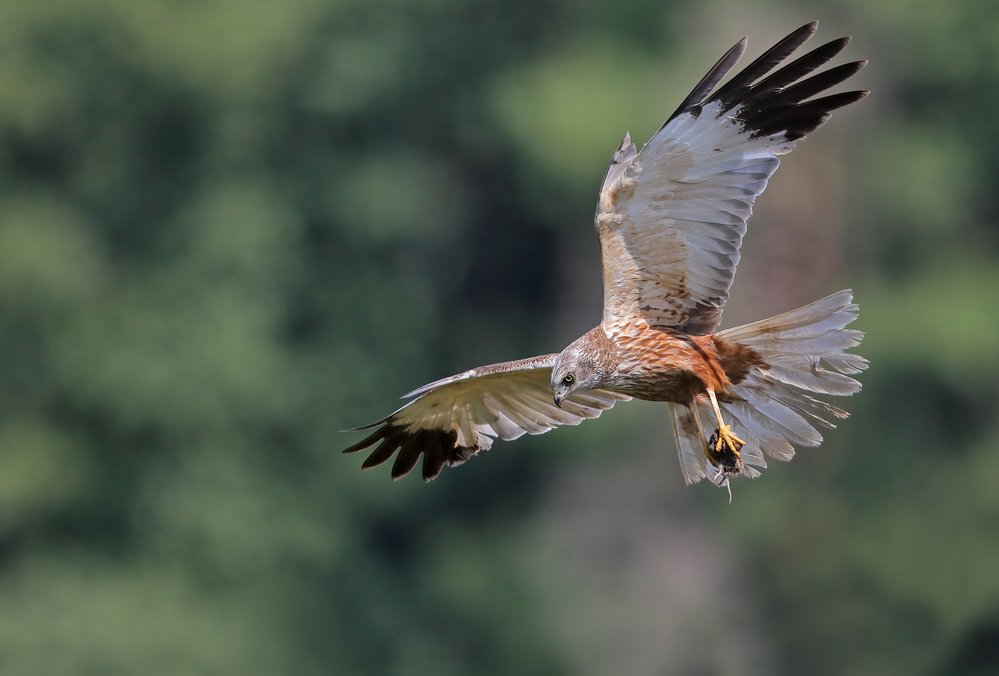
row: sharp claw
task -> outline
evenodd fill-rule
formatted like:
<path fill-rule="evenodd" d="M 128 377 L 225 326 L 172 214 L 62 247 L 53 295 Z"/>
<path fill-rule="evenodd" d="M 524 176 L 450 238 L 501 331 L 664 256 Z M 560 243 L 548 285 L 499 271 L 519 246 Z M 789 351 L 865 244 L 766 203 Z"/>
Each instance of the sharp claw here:
<path fill-rule="evenodd" d="M 716 469 L 716 473 L 713 478 L 714 483 L 720 487 L 725 487 L 728 492 L 730 505 L 732 501 L 731 477 L 740 475 L 743 466 L 740 451 L 746 442 L 735 435 L 729 425 L 720 424 L 710 438 L 706 447 L 708 459 Z"/>
<path fill-rule="evenodd" d="M 717 428 L 709 440 L 709 450 L 713 450 L 714 455 L 729 454 L 733 456 L 737 459 L 740 458 L 740 449 L 747 443 L 733 433 L 728 425 L 722 425 Z"/>
<path fill-rule="evenodd" d="M 711 465 L 715 468 L 716 472 L 712 478 L 713 483 L 719 487 L 725 487 L 728 493 L 730 505 L 732 501 L 731 477 L 738 476 L 742 473 L 743 463 L 740 452 L 746 442 L 734 434 L 730 425 L 724 424 L 719 406 L 714 391 L 708 388 L 707 392 L 713 406 L 718 424 L 710 438 L 707 439 L 704 448 L 704 453 Z M 694 419 L 702 439 L 704 439 L 704 432 L 699 420 L 696 407 L 694 407 Z"/>

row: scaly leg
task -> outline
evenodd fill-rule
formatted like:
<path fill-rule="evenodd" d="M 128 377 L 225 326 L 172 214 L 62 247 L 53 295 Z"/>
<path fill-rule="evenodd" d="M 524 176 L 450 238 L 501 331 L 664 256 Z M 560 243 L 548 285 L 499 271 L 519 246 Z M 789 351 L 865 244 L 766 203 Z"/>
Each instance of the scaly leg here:
<path fill-rule="evenodd" d="M 714 389 L 707 388 L 707 392 L 715 414 L 718 426 L 715 432 L 709 441 L 709 452 L 715 455 L 730 454 L 739 460 L 740 456 L 739 450 L 747 443 L 735 435 L 732 431 L 730 426 L 724 423 Z"/>

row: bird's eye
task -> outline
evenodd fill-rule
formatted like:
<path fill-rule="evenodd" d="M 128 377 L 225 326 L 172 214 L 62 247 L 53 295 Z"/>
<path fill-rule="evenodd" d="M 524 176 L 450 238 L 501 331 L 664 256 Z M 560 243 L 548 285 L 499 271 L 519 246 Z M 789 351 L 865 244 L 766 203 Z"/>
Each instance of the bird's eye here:
<path fill-rule="evenodd" d="M 567 374 L 563 379 L 563 383 L 567 385 L 571 385 L 574 381 L 574 376 L 571 374 Z"/>

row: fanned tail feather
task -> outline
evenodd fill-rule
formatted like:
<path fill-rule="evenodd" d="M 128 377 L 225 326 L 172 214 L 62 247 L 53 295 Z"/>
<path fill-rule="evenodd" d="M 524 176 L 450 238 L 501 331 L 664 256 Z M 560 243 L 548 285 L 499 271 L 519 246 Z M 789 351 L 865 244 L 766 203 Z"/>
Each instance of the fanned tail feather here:
<path fill-rule="evenodd" d="M 844 290 L 805 306 L 771 318 L 719 332 L 718 337 L 752 348 L 764 362 L 762 366 L 753 367 L 742 381 L 729 387 L 731 398 L 719 402 L 723 413 L 736 435 L 748 442 L 741 450 L 744 466 L 740 474 L 754 479 L 766 465 L 766 457 L 787 461 L 794 456 L 794 446 L 818 446 L 822 441 L 821 428 L 835 428 L 834 421 L 848 416 L 844 410 L 820 400 L 815 395 L 848 396 L 860 391 L 861 385 L 853 376 L 867 369 L 868 360 L 846 351 L 861 343 L 863 332 L 845 328 L 858 317 L 858 306 L 853 303 L 851 290 Z M 685 479 L 689 485 L 707 477 L 721 485 L 725 480 L 705 457 L 701 438 L 689 408 L 673 405 L 672 410 L 679 456 Z M 703 424 L 714 426 L 714 417 L 705 399 L 694 402 Z"/>

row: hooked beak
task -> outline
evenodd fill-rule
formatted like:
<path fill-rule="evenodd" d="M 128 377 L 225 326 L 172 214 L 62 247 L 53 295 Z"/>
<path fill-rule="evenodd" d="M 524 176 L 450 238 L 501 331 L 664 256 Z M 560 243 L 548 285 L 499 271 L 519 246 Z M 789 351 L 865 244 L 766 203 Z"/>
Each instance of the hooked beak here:
<path fill-rule="evenodd" d="M 560 408 L 562 407 L 562 402 L 564 398 L 563 396 L 557 393 L 554 393 L 553 398 L 553 400 L 556 406 Z"/>

